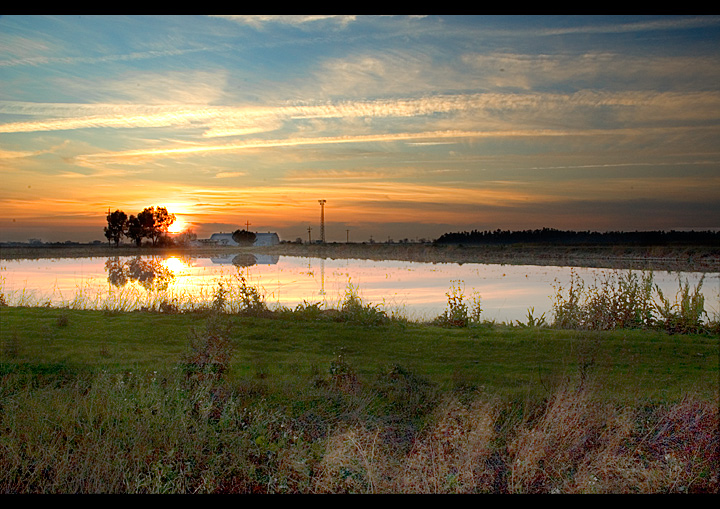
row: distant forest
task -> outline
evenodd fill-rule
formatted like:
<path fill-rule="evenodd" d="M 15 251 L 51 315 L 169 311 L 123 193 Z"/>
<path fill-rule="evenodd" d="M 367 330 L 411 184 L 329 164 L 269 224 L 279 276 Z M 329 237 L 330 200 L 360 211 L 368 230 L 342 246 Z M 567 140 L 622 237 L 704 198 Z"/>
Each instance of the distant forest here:
<path fill-rule="evenodd" d="M 580 231 L 566 231 L 547 228 L 533 230 L 513 231 L 502 230 L 486 231 L 475 230 L 468 232 L 457 232 L 445 233 L 434 242 L 438 244 L 486 245 L 491 244 L 544 244 L 567 245 L 645 245 L 649 246 L 676 245 L 720 246 L 720 231 L 642 231 L 626 232 L 622 231 L 602 232 Z"/>

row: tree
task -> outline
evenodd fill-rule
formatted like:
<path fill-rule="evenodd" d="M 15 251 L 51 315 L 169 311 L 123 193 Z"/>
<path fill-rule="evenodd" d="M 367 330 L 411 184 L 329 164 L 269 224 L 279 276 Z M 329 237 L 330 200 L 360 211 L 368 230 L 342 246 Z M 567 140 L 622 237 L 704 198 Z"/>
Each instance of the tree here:
<path fill-rule="evenodd" d="M 197 234 L 191 230 L 187 230 L 175 236 L 174 241 L 175 244 L 181 246 L 185 246 L 189 245 L 197 239 Z"/>
<path fill-rule="evenodd" d="M 146 236 L 152 240 L 153 246 L 157 245 L 158 241 L 167 234 L 170 226 L 174 223 L 176 218 L 174 214 L 169 213 L 165 207 L 148 207 L 139 214 L 140 221 L 146 229 Z"/>
<path fill-rule="evenodd" d="M 107 217 L 108 226 L 104 228 L 105 235 L 109 242 L 114 241 L 117 248 L 119 244 L 121 237 L 126 234 L 128 217 L 123 211 L 117 210 L 108 214 Z"/>
<path fill-rule="evenodd" d="M 167 234 L 171 225 L 174 223 L 176 218 L 174 214 L 169 213 L 165 207 L 151 207 L 147 207 L 136 216 L 132 214 L 128 218 L 124 212 L 117 210 L 113 213 L 107 215 L 108 225 L 105 229 L 105 234 L 109 242 L 113 239 L 118 246 L 120 238 L 123 234 L 133 240 L 137 246 L 141 246 L 143 238 L 148 238 L 152 240 L 153 246 L 157 245 L 160 239 L 164 238 Z"/>
<path fill-rule="evenodd" d="M 243 230 L 236 230 L 232 235 L 233 240 L 242 246 L 252 246 L 256 239 L 255 233 L 249 231 Z"/>
<path fill-rule="evenodd" d="M 133 240 L 138 248 L 141 244 L 142 240 L 145 236 L 145 230 L 139 218 L 131 214 L 127 222 L 127 231 L 126 235 Z"/>

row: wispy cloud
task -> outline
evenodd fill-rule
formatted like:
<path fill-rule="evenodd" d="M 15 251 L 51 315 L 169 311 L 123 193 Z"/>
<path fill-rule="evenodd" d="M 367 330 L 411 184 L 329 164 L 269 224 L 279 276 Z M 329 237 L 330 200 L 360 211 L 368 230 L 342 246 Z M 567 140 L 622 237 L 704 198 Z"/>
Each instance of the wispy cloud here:
<path fill-rule="evenodd" d="M 587 34 L 609 34 L 664 30 L 670 30 L 691 29 L 714 26 L 720 25 L 720 17 L 716 16 L 698 16 L 696 17 L 682 18 L 670 17 L 666 19 L 661 19 L 624 23 L 593 24 L 543 30 L 542 33 L 546 35 Z"/>
<path fill-rule="evenodd" d="M 255 149 L 311 145 L 326 145 L 356 143 L 385 142 L 391 142 L 423 139 L 513 137 L 566 136 L 572 133 L 561 131 L 535 130 L 533 131 L 511 131 L 493 132 L 445 131 L 410 133 L 377 134 L 350 136 L 299 138 L 276 139 L 268 140 L 249 140 L 240 142 L 217 145 L 198 145 L 177 147 L 108 152 L 82 155 L 75 158 L 79 162 L 86 160 L 114 160 L 140 158 L 182 156 L 204 153 L 219 152 L 230 152 Z"/>
<path fill-rule="evenodd" d="M 118 54 L 104 55 L 96 57 L 84 57 L 78 56 L 70 57 L 48 56 L 37 56 L 0 60 L 0 68 L 7 68 L 23 66 L 37 66 L 51 64 L 55 65 L 60 64 L 96 64 L 116 62 L 143 60 L 157 58 L 178 56 L 200 52 L 213 51 L 217 51 L 217 47 L 201 47 L 197 48 L 174 49 L 158 50 L 151 50 L 139 52 L 133 52 L 125 54 Z"/>
<path fill-rule="evenodd" d="M 224 171 L 216 174 L 215 177 L 220 179 L 225 178 L 233 178 L 242 176 L 246 175 L 246 172 L 232 171 Z"/>
<path fill-rule="evenodd" d="M 492 118 L 521 113 L 525 115 L 526 125 L 534 125 L 542 115 L 572 115 L 575 109 L 581 118 L 587 117 L 586 108 L 603 108 L 603 114 L 613 113 L 626 122 L 635 119 L 638 124 L 667 117 L 697 120 L 716 118 L 720 109 L 720 92 L 677 93 L 673 92 L 605 92 L 581 91 L 570 94 L 524 94 L 500 93 L 441 95 L 415 98 L 361 101 L 343 101 L 263 107 L 239 107 L 192 105 L 43 104 L 0 102 L 0 113 L 47 117 L 37 120 L 0 124 L 0 133 L 13 133 L 84 129 L 104 127 L 121 128 L 173 127 L 203 129 L 203 138 L 243 135 L 276 130 L 284 123 L 305 119 L 408 118 L 427 118 L 444 114 L 483 114 L 478 119 L 484 122 Z M 512 117 L 514 125 L 522 125 L 522 118 Z"/>
<path fill-rule="evenodd" d="M 211 17 L 221 18 L 248 25 L 259 28 L 266 24 L 281 24 L 299 26 L 310 24 L 321 21 L 331 21 L 340 26 L 345 26 L 358 18 L 354 15 L 215 15 Z"/>

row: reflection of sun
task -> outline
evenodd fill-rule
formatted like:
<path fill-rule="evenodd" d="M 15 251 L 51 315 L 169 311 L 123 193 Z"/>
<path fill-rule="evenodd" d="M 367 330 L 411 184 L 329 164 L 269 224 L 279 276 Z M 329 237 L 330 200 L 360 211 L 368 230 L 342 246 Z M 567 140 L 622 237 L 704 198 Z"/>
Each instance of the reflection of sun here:
<path fill-rule="evenodd" d="M 170 257 L 162 261 L 164 266 L 168 269 L 175 275 L 186 270 L 190 268 L 186 263 L 179 259 L 175 257 Z"/>

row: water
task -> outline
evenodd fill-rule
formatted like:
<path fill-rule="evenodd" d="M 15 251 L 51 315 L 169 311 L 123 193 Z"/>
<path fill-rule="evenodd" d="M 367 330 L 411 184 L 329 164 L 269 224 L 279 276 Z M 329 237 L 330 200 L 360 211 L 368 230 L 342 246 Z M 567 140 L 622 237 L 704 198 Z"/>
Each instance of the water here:
<path fill-rule="evenodd" d="M 139 308 L 162 299 L 177 302 L 211 302 L 219 283 L 228 282 L 240 275 L 263 293 L 269 306 L 281 305 L 293 308 L 298 304 L 319 302 L 328 307 L 338 307 L 350 283 L 356 289 L 365 303 L 371 303 L 414 320 L 432 319 L 447 308 L 447 293 L 453 285 L 459 284 L 468 298 L 475 292 L 481 296 L 482 318 L 499 322 L 525 321 L 529 310 L 538 318 L 544 313 L 550 321 L 555 284 L 566 286 L 573 271 L 589 285 L 613 271 L 609 269 L 522 265 L 427 263 L 385 260 L 330 259 L 241 254 L 213 258 L 191 257 L 155 257 L 69 258 L 30 260 L 0 260 L 0 283 L 7 303 L 13 305 L 45 305 L 89 308 L 118 307 L 124 302 L 126 308 Z M 702 273 L 655 271 L 652 279 L 672 301 L 679 288 L 679 280 L 688 281 L 692 288 L 702 279 Z M 705 308 L 711 318 L 720 314 L 720 273 L 707 273 L 703 281 Z"/>

